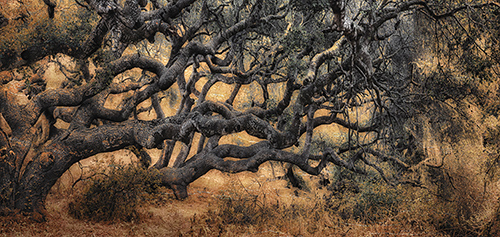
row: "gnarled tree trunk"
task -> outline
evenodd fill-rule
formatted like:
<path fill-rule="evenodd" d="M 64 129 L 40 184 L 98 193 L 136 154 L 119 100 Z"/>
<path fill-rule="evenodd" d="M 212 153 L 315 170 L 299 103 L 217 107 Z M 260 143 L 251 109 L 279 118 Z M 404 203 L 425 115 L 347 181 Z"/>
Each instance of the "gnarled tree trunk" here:
<path fill-rule="evenodd" d="M 424 10 L 436 19 L 451 16 L 465 7 L 460 7 L 441 15 L 434 13 L 425 1 L 360 1 L 359 5 L 340 0 L 321 6 L 294 1 L 287 2 L 258 0 L 221 4 L 217 1 L 177 0 L 162 6 L 158 1 L 127 0 L 121 5 L 114 1 L 86 0 L 77 9 L 98 18 L 85 37 L 74 40 L 72 35 L 52 35 L 49 31 L 18 49 L 1 48 L 0 69 L 5 71 L 26 66 L 64 54 L 76 61 L 76 76 L 69 76 L 59 88 L 47 88 L 46 82 L 54 78 L 45 78 L 40 69 L 32 78 L 20 82 L 8 75 L 0 79 L 0 212 L 44 213 L 44 202 L 51 187 L 73 164 L 96 154 L 120 150 L 132 146 L 145 156 L 142 149 L 163 148 L 163 156 L 150 169 L 158 169 L 162 183 L 173 190 L 177 198 L 186 198 L 189 184 L 213 169 L 231 173 L 247 171 L 256 172 L 262 163 L 273 160 L 293 164 L 311 175 L 318 175 L 327 164 L 339 166 L 359 174 L 367 174 L 367 169 L 374 169 L 387 183 L 395 184 L 409 166 L 399 159 L 384 154 L 376 149 L 398 142 L 391 121 L 403 120 L 408 116 L 399 114 L 408 106 L 406 99 L 411 91 L 412 77 L 408 75 L 408 67 L 388 56 L 404 54 L 405 44 L 393 45 L 392 35 L 406 35 L 398 28 L 400 16 L 416 10 Z M 244 132 L 260 141 L 252 145 L 218 144 L 221 136 Z M 345 132 L 341 141 L 314 142 L 320 126 Z M 166 117 L 159 99 L 167 90 L 180 100 L 173 115 Z M 142 112 L 140 103 L 151 100 L 151 110 L 155 110 L 158 118 L 150 120 L 139 119 L 137 115 Z M 214 99 L 214 87 L 218 84 L 229 84 L 233 88 L 223 100 Z M 172 167 L 167 167 L 176 142 L 182 142 L 182 151 Z M 121 103 L 111 108 L 105 105 L 109 95 L 122 95 Z M 62 4 L 46 0 L 51 20 Z M 382 168 L 382 162 L 388 162 L 398 169 L 395 175 L 388 175 Z M 41 29 L 56 29 L 56 24 L 49 19 Z M 70 124 L 66 130 L 54 125 L 59 119 Z M 122 73 L 140 69 L 134 76 L 124 79 Z M 250 85 L 257 85 L 258 89 L 248 94 L 243 91 Z M 11 23 L 0 14 L 0 26 Z M 188 157 L 190 147 L 197 147 L 196 155 Z M 495 4 L 479 4 L 468 7 L 477 8 Z M 193 139 L 198 132 L 203 139 Z M 60 71 L 68 70 L 60 63 Z M 413 54 L 406 52 L 405 56 L 411 58 Z M 18 96 L 24 90 L 25 96 Z"/>

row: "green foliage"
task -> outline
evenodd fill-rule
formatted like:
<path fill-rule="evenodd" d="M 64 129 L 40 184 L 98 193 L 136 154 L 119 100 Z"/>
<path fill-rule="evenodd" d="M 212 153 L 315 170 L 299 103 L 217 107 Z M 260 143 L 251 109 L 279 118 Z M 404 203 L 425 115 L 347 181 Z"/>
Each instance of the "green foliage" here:
<path fill-rule="evenodd" d="M 280 41 L 284 48 L 287 53 L 292 53 L 296 51 L 299 51 L 308 47 L 312 47 L 314 53 L 318 53 L 325 49 L 327 42 L 325 36 L 321 30 L 321 22 L 310 20 L 312 21 L 303 25 L 305 26 L 300 25 L 292 28 Z M 338 37 L 332 36 L 331 40 L 340 38 Z"/>
<path fill-rule="evenodd" d="M 325 197 L 326 202 L 324 207 L 332 212 L 338 214 L 343 220 L 350 220 L 352 219 L 370 224 L 374 224 L 392 216 L 396 216 L 400 207 L 399 204 L 402 198 L 401 193 L 398 189 L 389 187 L 386 185 L 379 182 L 383 181 L 366 181 L 360 184 L 358 181 L 352 181 L 347 179 L 335 182 L 328 188 L 331 192 L 331 194 Z"/>
<path fill-rule="evenodd" d="M 394 215 L 398 214 L 398 204 L 400 197 L 396 190 L 392 188 L 385 187 L 381 184 L 370 183 L 367 187 L 363 188 L 361 193 L 359 194 L 359 198 L 354 206 L 352 210 L 352 215 L 357 219 L 364 219 L 368 222 L 375 222 Z"/>
<path fill-rule="evenodd" d="M 160 186 L 158 172 L 154 170 L 147 170 L 136 165 L 129 165 L 125 166 L 121 165 L 111 164 L 107 173 L 102 176 L 92 178 L 87 186 L 81 194 L 76 197 L 69 205 L 69 213 L 73 216 L 79 219 L 85 219 L 95 221 L 113 221 L 117 220 L 128 221 L 136 220 L 140 216 L 136 208 L 150 195 L 154 195 Z"/>
<path fill-rule="evenodd" d="M 307 37 L 303 37 L 305 36 L 305 31 L 304 31 L 300 28 L 294 28 L 283 38 L 282 43 L 288 51 L 293 51 L 301 49 L 307 45 L 307 40 L 306 42 Z"/>
<path fill-rule="evenodd" d="M 470 73 L 473 77 L 477 78 L 483 81 L 491 81 L 493 76 L 490 71 L 490 70 L 494 63 L 490 60 L 479 57 L 475 54 L 465 51 L 468 53 L 465 53 L 461 61 L 463 62 L 464 69 L 465 71 Z"/>
<path fill-rule="evenodd" d="M 53 47 L 79 46 L 87 37 L 92 30 L 97 20 L 97 14 L 74 5 L 69 7 L 71 10 L 59 15 L 54 19 L 45 18 L 41 15 L 32 15 L 25 20 L 12 23 L 13 28 L 5 29 L 4 35 L 0 37 L 0 54 L 11 50 L 20 52 L 30 48 L 36 47 L 38 51 L 51 50 L 53 49 L 46 46 Z M 11 36 L 16 33 L 16 37 Z"/>
<path fill-rule="evenodd" d="M 329 7 L 328 2 L 329 1 L 323 0 L 313 0 L 305 1 L 297 0 L 293 0 L 289 2 L 291 3 L 290 4 L 294 10 L 301 12 L 309 12 L 316 13 L 328 8 Z"/>

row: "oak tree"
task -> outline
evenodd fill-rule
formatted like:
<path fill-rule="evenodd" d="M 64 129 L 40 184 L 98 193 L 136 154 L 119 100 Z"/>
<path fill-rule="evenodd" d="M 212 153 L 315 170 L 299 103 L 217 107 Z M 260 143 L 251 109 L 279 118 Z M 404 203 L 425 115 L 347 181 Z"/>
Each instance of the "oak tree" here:
<path fill-rule="evenodd" d="M 194 0 L 92 0 L 60 2 L 45 0 L 41 3 L 18 2 L 17 12 L 4 12 L 8 5 L 0 8 L 1 55 L 0 120 L 0 212 L 44 213 L 44 201 L 52 185 L 75 163 L 97 154 L 131 148 L 147 168 L 157 171 L 163 185 L 173 190 L 178 199 L 186 198 L 189 184 L 213 169 L 231 173 L 258 170 L 260 165 L 268 161 L 277 161 L 290 164 L 288 175 L 293 182 L 294 166 L 311 175 L 318 175 L 329 163 L 362 175 L 375 173 L 390 185 L 407 184 L 419 185 L 417 181 L 404 179 L 414 161 L 411 156 L 412 138 L 403 125 L 405 120 L 411 116 L 413 104 L 419 96 L 413 61 L 418 55 L 419 19 L 424 15 L 433 21 L 454 16 L 457 12 L 497 6 L 490 2 L 441 7 L 439 1 L 400 0 L 396 1 L 342 0 L 283 1 L 279 0 L 204 1 Z M 56 63 L 66 79 L 56 89 L 47 85 L 52 79 L 43 72 L 48 62 Z M 220 143 L 222 136 L 241 133 L 258 141 L 254 144 Z M 146 149 L 162 149 L 161 157 L 153 165 Z M 171 114 L 166 113 L 161 101 L 170 99 L 179 101 L 170 105 Z M 335 131 L 340 139 L 322 139 L 318 134 L 329 134 Z M 156 118 L 146 120 L 139 114 L 154 110 Z M 114 95 L 121 102 L 110 107 L 109 101 Z M 180 149 L 179 155 L 173 157 L 173 149 Z M 66 127 L 57 125 L 62 121 L 70 125 Z"/>

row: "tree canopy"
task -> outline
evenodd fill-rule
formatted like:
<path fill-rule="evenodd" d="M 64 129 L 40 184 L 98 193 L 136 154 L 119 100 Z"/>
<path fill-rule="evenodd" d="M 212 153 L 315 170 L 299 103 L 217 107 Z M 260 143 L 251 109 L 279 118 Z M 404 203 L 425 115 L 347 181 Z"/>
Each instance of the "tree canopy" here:
<path fill-rule="evenodd" d="M 434 1 L 404 0 L 392 1 L 316 0 L 312 1 L 250 0 L 231 1 L 161 0 L 113 0 L 55 1 L 2 2 L 1 14 L 0 73 L 0 211 L 13 210 L 42 213 L 45 197 L 58 178 L 75 163 L 99 153 L 130 148 L 149 170 L 157 170 L 162 184 L 173 190 L 177 198 L 186 198 L 189 184 L 213 169 L 231 173 L 256 170 L 266 161 L 278 161 L 293 165 L 312 175 L 318 175 L 324 167 L 331 164 L 361 175 L 377 175 L 389 185 L 407 184 L 420 187 L 419 179 L 409 175 L 424 159 L 415 149 L 416 131 L 407 124 L 431 102 L 458 99 L 465 93 L 479 94 L 467 83 L 457 84 L 446 70 L 468 71 L 471 77 L 490 80 L 495 74 L 497 59 L 496 22 L 486 20 L 498 14 L 498 3 L 491 1 Z M 430 73 L 416 63 L 430 52 L 450 62 L 458 62 L 455 68 L 439 67 Z M 49 64 L 56 65 L 65 79 L 56 83 L 45 71 Z M 153 165 L 146 149 L 161 149 L 161 156 Z M 220 140 L 233 134 L 241 134 L 247 141 Z M 466 24 L 480 23 L 488 33 Z M 289 178 L 293 180 L 293 168 L 289 166 Z M 180 149 L 179 155 L 173 157 L 173 149 Z M 154 111 L 154 117 L 144 115 Z"/>

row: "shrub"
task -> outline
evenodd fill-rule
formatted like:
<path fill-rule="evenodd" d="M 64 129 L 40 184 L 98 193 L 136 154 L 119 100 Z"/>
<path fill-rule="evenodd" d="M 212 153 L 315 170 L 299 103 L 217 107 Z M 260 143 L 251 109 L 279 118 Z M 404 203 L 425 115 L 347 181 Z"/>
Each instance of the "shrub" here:
<path fill-rule="evenodd" d="M 400 208 L 401 200 L 404 198 L 401 193 L 402 187 L 392 187 L 383 181 L 375 178 L 363 177 L 357 178 L 347 177 L 337 179 L 326 188 L 330 191 L 324 198 L 325 202 L 325 208 L 333 214 L 339 215 L 344 221 L 351 220 L 359 221 L 368 224 L 375 224 L 394 216 L 397 215 Z"/>
<path fill-rule="evenodd" d="M 89 183 L 80 194 L 76 195 L 73 201 L 69 203 L 69 213 L 76 218 L 97 221 L 117 221 L 115 220 L 128 221 L 136 220 L 140 217 L 137 208 L 142 202 L 151 195 L 156 194 L 160 185 L 157 170 L 148 170 L 133 164 L 125 166 L 123 165 L 111 164 L 108 171 L 102 175 L 93 177 Z"/>
<path fill-rule="evenodd" d="M 273 185 L 261 187 L 254 190 L 248 190 L 240 184 L 229 184 L 229 189 L 222 192 L 215 200 L 214 204 L 207 213 L 193 217 L 191 225 L 191 230 L 187 235 L 216 235 L 220 236 L 251 235 L 265 236 L 288 235 L 297 236 L 322 235 L 319 233 L 331 233 L 326 225 L 324 221 L 320 221 L 321 217 L 329 221 L 328 213 L 323 210 L 321 199 L 315 199 L 312 193 L 301 191 L 294 192 L 290 190 L 281 194 L 271 187 Z M 283 187 L 287 184 L 282 183 Z"/>

